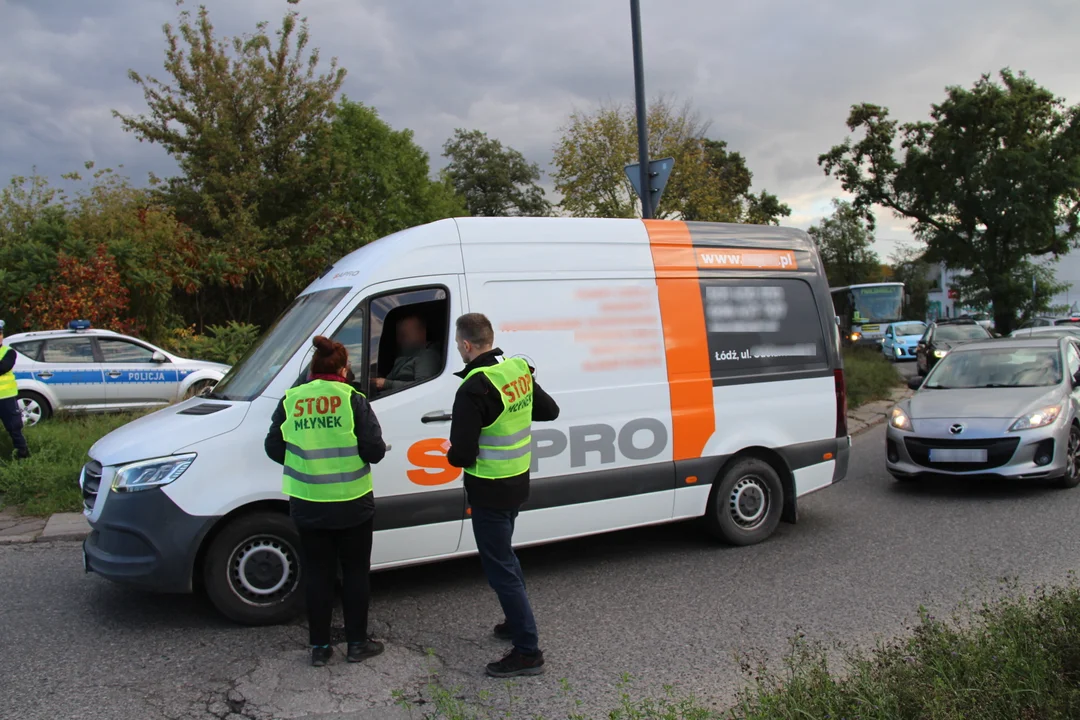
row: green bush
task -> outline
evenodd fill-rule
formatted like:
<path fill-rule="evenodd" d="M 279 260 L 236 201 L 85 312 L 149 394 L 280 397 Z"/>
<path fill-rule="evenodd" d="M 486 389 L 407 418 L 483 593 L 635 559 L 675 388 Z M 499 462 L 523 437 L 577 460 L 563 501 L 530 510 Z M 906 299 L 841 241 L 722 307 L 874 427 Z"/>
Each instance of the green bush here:
<path fill-rule="evenodd" d="M 891 391 L 900 384 L 900 376 L 890 362 L 884 358 L 880 351 L 867 348 L 848 348 L 843 351 L 843 357 L 849 409 L 853 409 L 867 403 L 888 398 Z"/>
<path fill-rule="evenodd" d="M 882 645 L 870 653 L 848 655 L 848 670 L 841 678 L 830 672 L 825 650 L 796 638 L 782 674 L 760 670 L 753 686 L 728 716 L 742 720 L 785 720 L 799 718 L 859 718 L 863 720 L 1006 720 L 1025 719 L 1054 720 L 1080 717 L 1080 591 L 1072 584 L 1064 588 L 1038 589 L 1033 596 L 1016 595 L 983 606 L 945 623 L 922 610 L 920 623 L 909 637 Z"/>
<path fill-rule="evenodd" d="M 82 466 L 87 462 L 87 452 L 96 441 L 113 430 L 133 420 L 138 415 L 126 414 L 79 416 L 60 415 L 23 430 L 31 452 L 30 459 L 18 461 L 11 459 L 13 451 L 9 436 L 0 432 L 0 491 L 5 505 L 19 507 L 24 514 L 45 516 L 57 512 L 77 511 L 83 508 L 78 480 Z"/>
<path fill-rule="evenodd" d="M 196 334 L 192 328 L 184 328 L 174 331 L 164 343 L 166 349 L 187 358 L 221 363 L 231 365 L 236 363 L 260 337 L 261 331 L 257 325 L 229 321 L 225 326 L 212 325 L 207 327 L 205 334 Z"/>

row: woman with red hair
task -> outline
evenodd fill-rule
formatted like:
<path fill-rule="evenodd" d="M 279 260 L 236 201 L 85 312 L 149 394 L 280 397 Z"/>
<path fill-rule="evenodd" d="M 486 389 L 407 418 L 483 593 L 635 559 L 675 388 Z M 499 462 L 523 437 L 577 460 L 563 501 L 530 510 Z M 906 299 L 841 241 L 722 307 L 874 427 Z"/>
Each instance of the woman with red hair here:
<path fill-rule="evenodd" d="M 367 634 L 370 587 L 369 579 L 375 505 L 370 465 L 381 461 L 386 451 L 380 425 L 367 399 L 346 381 L 350 373 L 346 347 L 320 335 L 314 339 L 314 353 L 308 382 L 292 387 L 274 413 L 265 444 L 266 454 L 283 467 L 283 492 L 290 497 L 290 513 L 300 534 L 306 590 L 312 666 L 325 666 L 332 655 L 330 637 L 334 584 L 339 566 L 343 576 L 343 602 L 348 662 L 358 662 L 381 653 L 384 647 Z"/>

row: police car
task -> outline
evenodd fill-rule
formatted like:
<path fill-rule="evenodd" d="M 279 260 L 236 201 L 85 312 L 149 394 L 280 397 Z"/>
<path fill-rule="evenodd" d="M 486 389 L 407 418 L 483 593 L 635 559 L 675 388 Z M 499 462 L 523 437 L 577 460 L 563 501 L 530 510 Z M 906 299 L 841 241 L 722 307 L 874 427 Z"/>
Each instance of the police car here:
<path fill-rule="evenodd" d="M 137 339 L 106 330 L 92 329 L 88 321 L 73 321 L 66 330 L 23 333 L 8 336 L 5 343 L 18 353 L 15 369 L 19 402 L 25 425 L 31 426 L 59 411 L 83 413 L 149 408 L 161 406 L 206 392 L 220 380 L 230 368 L 225 365 L 182 358 Z"/>

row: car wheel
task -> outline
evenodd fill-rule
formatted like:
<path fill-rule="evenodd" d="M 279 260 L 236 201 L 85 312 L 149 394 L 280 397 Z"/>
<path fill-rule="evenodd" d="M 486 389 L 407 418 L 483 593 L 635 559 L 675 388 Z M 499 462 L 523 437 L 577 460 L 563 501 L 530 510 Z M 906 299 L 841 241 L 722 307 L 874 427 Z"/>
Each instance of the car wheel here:
<path fill-rule="evenodd" d="M 44 397 L 37 393 L 30 391 L 22 391 L 18 393 L 17 402 L 22 415 L 23 421 L 25 427 L 31 427 L 44 420 L 49 419 L 52 415 L 52 409 L 50 404 Z"/>
<path fill-rule="evenodd" d="M 188 399 L 199 396 L 213 389 L 218 382 L 214 380 L 202 380 L 192 384 L 187 391 L 184 399 Z"/>
<path fill-rule="evenodd" d="M 235 622 L 247 625 L 270 625 L 283 623 L 297 617 L 303 605 L 303 594 L 300 590 L 301 568 L 299 535 L 292 521 L 283 513 L 261 512 L 239 517 L 224 528 L 213 541 L 204 561 L 204 584 L 210 600 L 221 613 Z"/>
<path fill-rule="evenodd" d="M 1067 447 L 1067 465 L 1064 475 L 1058 479 L 1058 486 L 1064 488 L 1073 488 L 1080 484 L 1080 426 L 1073 424 L 1070 428 L 1069 437 Z"/>
<path fill-rule="evenodd" d="M 732 545 L 745 546 L 763 541 L 774 532 L 780 521 L 784 505 L 783 487 L 779 476 L 773 467 L 763 460 L 756 458 L 745 458 L 737 461 L 727 469 L 714 486 L 707 508 L 705 519 L 707 528 L 713 536 Z"/>

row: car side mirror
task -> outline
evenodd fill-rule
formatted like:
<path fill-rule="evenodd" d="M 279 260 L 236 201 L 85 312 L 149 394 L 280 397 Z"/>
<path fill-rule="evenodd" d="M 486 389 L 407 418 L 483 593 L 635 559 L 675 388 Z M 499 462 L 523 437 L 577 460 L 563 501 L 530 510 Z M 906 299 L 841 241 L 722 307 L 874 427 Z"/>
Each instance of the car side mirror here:
<path fill-rule="evenodd" d="M 907 384 L 909 389 L 914 390 L 918 390 L 922 385 L 925 379 L 925 376 L 914 376 L 909 378 Z"/>
<path fill-rule="evenodd" d="M 160 351 L 155 351 L 152 356 L 151 361 L 156 364 L 159 364 L 168 362 L 168 358 Z"/>

